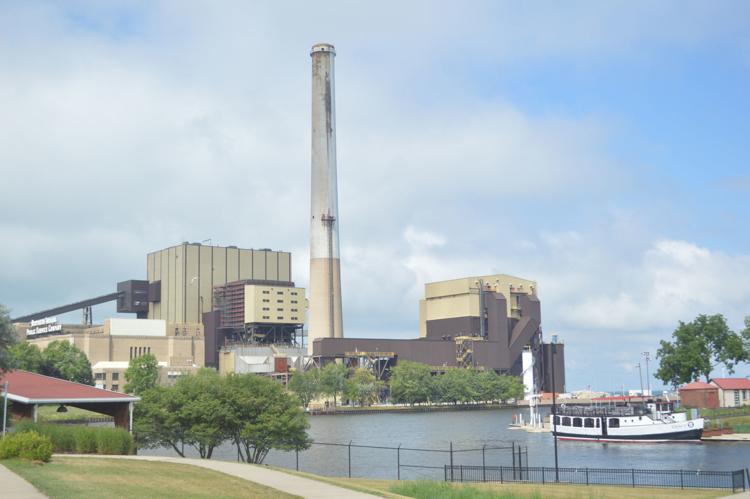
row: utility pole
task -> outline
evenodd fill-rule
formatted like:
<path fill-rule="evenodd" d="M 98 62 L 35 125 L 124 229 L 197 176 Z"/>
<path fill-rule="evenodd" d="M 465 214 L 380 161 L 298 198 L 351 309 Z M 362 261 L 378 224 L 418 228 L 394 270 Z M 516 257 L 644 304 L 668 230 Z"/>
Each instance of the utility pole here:
<path fill-rule="evenodd" d="M 648 396 L 652 396 L 650 385 L 649 365 L 650 357 L 650 352 L 647 351 L 642 353 L 642 355 L 644 358 L 646 365 L 646 372 L 647 390 Z"/>

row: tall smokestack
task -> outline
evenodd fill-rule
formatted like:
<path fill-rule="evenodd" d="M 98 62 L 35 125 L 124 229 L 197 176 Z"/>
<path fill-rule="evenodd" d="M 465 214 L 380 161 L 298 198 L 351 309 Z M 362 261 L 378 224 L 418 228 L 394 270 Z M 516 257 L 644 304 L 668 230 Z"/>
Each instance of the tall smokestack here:
<path fill-rule="evenodd" d="M 335 119 L 334 65 L 335 51 L 333 45 L 321 43 L 313 46 L 311 50 L 312 66 L 312 151 L 310 273 L 310 296 L 308 347 L 308 352 L 312 353 L 313 341 L 317 338 L 343 336 L 339 244 L 339 228 L 337 190 Z"/>

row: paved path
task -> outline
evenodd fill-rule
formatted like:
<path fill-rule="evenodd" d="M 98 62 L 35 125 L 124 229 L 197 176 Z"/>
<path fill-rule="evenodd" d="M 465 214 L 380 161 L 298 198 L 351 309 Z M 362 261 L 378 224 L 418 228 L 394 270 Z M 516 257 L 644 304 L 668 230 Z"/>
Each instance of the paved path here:
<path fill-rule="evenodd" d="M 40 492 L 24 479 L 4 466 L 0 464 L 0 496 L 4 499 L 44 499 L 47 497 Z"/>
<path fill-rule="evenodd" d="M 377 498 L 378 496 L 368 494 L 332 485 L 319 481 L 278 471 L 262 466 L 226 461 L 156 456 L 137 456 L 75 455 L 61 454 L 60 457 L 103 458 L 132 459 L 165 462 L 198 466 L 244 479 L 295 495 L 310 499 L 334 499 L 338 498 L 365 499 Z"/>

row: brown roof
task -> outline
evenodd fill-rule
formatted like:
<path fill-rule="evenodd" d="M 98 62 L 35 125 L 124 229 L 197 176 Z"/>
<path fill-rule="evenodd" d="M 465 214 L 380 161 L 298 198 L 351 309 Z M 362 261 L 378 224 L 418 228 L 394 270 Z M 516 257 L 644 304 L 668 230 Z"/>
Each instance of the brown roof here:
<path fill-rule="evenodd" d="M 693 382 L 680 387 L 680 390 L 695 390 L 712 389 L 716 389 L 716 386 L 704 382 L 698 381 Z"/>
<path fill-rule="evenodd" d="M 740 390 L 750 389 L 750 379 L 744 378 L 713 378 L 711 381 L 720 388 L 725 390 L 730 389 L 735 389 L 733 390 L 742 389 Z"/>
<path fill-rule="evenodd" d="M 118 402 L 140 401 L 140 397 L 133 396 L 101 389 L 91 386 L 29 372 L 17 370 L 0 375 L 0 387 L 6 380 L 8 384 L 8 399 L 26 404 L 33 403 Z"/>

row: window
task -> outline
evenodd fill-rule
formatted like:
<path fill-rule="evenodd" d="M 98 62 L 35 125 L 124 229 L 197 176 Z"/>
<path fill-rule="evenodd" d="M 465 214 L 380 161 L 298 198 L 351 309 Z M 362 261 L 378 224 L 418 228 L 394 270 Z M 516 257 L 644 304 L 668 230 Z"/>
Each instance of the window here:
<path fill-rule="evenodd" d="M 296 312 L 299 310 L 295 308 L 292 308 L 291 310 L 292 312 Z"/>
<path fill-rule="evenodd" d="M 271 301 L 268 299 L 265 299 L 261 300 L 265 303 L 267 303 Z"/>
<path fill-rule="evenodd" d="M 129 352 L 129 357 L 131 361 L 133 357 L 133 347 L 130 347 Z"/>
<path fill-rule="evenodd" d="M 147 347 L 147 354 L 150 354 L 151 352 L 151 347 Z"/>
<path fill-rule="evenodd" d="M 111 375 L 112 382 L 113 381 L 118 381 L 119 379 L 119 372 L 113 372 Z"/>
<path fill-rule="evenodd" d="M 734 390 L 734 401 L 735 405 L 740 405 L 740 397 L 739 390 Z"/>
<path fill-rule="evenodd" d="M 283 303 L 283 300 L 277 300 L 277 303 Z"/>
<path fill-rule="evenodd" d="M 281 316 L 277 316 L 277 320 L 283 320 L 283 317 Z"/>
<path fill-rule="evenodd" d="M 95 373 L 95 380 L 104 380 L 105 378 L 105 373 L 101 373 L 101 372 L 99 373 Z"/>
<path fill-rule="evenodd" d="M 291 302 L 292 304 L 296 304 L 299 302 L 296 300 L 292 300 Z"/>
<path fill-rule="evenodd" d="M 263 290 L 262 293 L 265 294 L 270 294 L 270 291 L 268 290 Z"/>
<path fill-rule="evenodd" d="M 573 427 L 582 427 L 582 419 L 578 417 L 574 417 L 576 418 L 573 418 Z"/>
<path fill-rule="evenodd" d="M 264 311 L 268 311 L 271 310 L 267 307 L 263 307 L 262 310 Z"/>
<path fill-rule="evenodd" d="M 290 293 L 292 294 L 290 295 L 294 295 L 294 296 L 298 295 L 298 292 L 294 291 Z"/>
<path fill-rule="evenodd" d="M 102 389 L 106 390 L 107 389 L 107 385 L 105 384 L 103 384 L 102 387 Z"/>
<path fill-rule="evenodd" d="M 278 290 L 277 295 L 282 295 L 284 294 L 283 291 L 279 291 Z"/>
<path fill-rule="evenodd" d="M 600 428 L 600 421 L 597 417 L 595 421 L 596 425 L 596 428 Z"/>
<path fill-rule="evenodd" d="M 563 417 L 562 420 L 562 426 L 570 426 L 570 418 L 568 417 Z"/>
<path fill-rule="evenodd" d="M 584 421 L 584 427 L 589 428 L 593 428 L 594 426 L 594 419 L 592 418 L 585 418 Z"/>
<path fill-rule="evenodd" d="M 117 384 L 113 384 L 111 389 L 113 390 L 111 391 L 118 391 L 119 387 L 119 385 Z"/>
<path fill-rule="evenodd" d="M 284 309 L 282 308 L 277 308 L 277 312 L 283 312 Z"/>
<path fill-rule="evenodd" d="M 291 320 L 298 320 L 298 318 L 296 317 L 291 317 Z"/>
<path fill-rule="evenodd" d="M 609 427 L 612 428 L 619 428 L 620 426 L 619 418 L 610 418 L 609 421 Z"/>
<path fill-rule="evenodd" d="M 267 316 L 263 316 L 263 319 L 268 319 L 271 317 Z"/>

